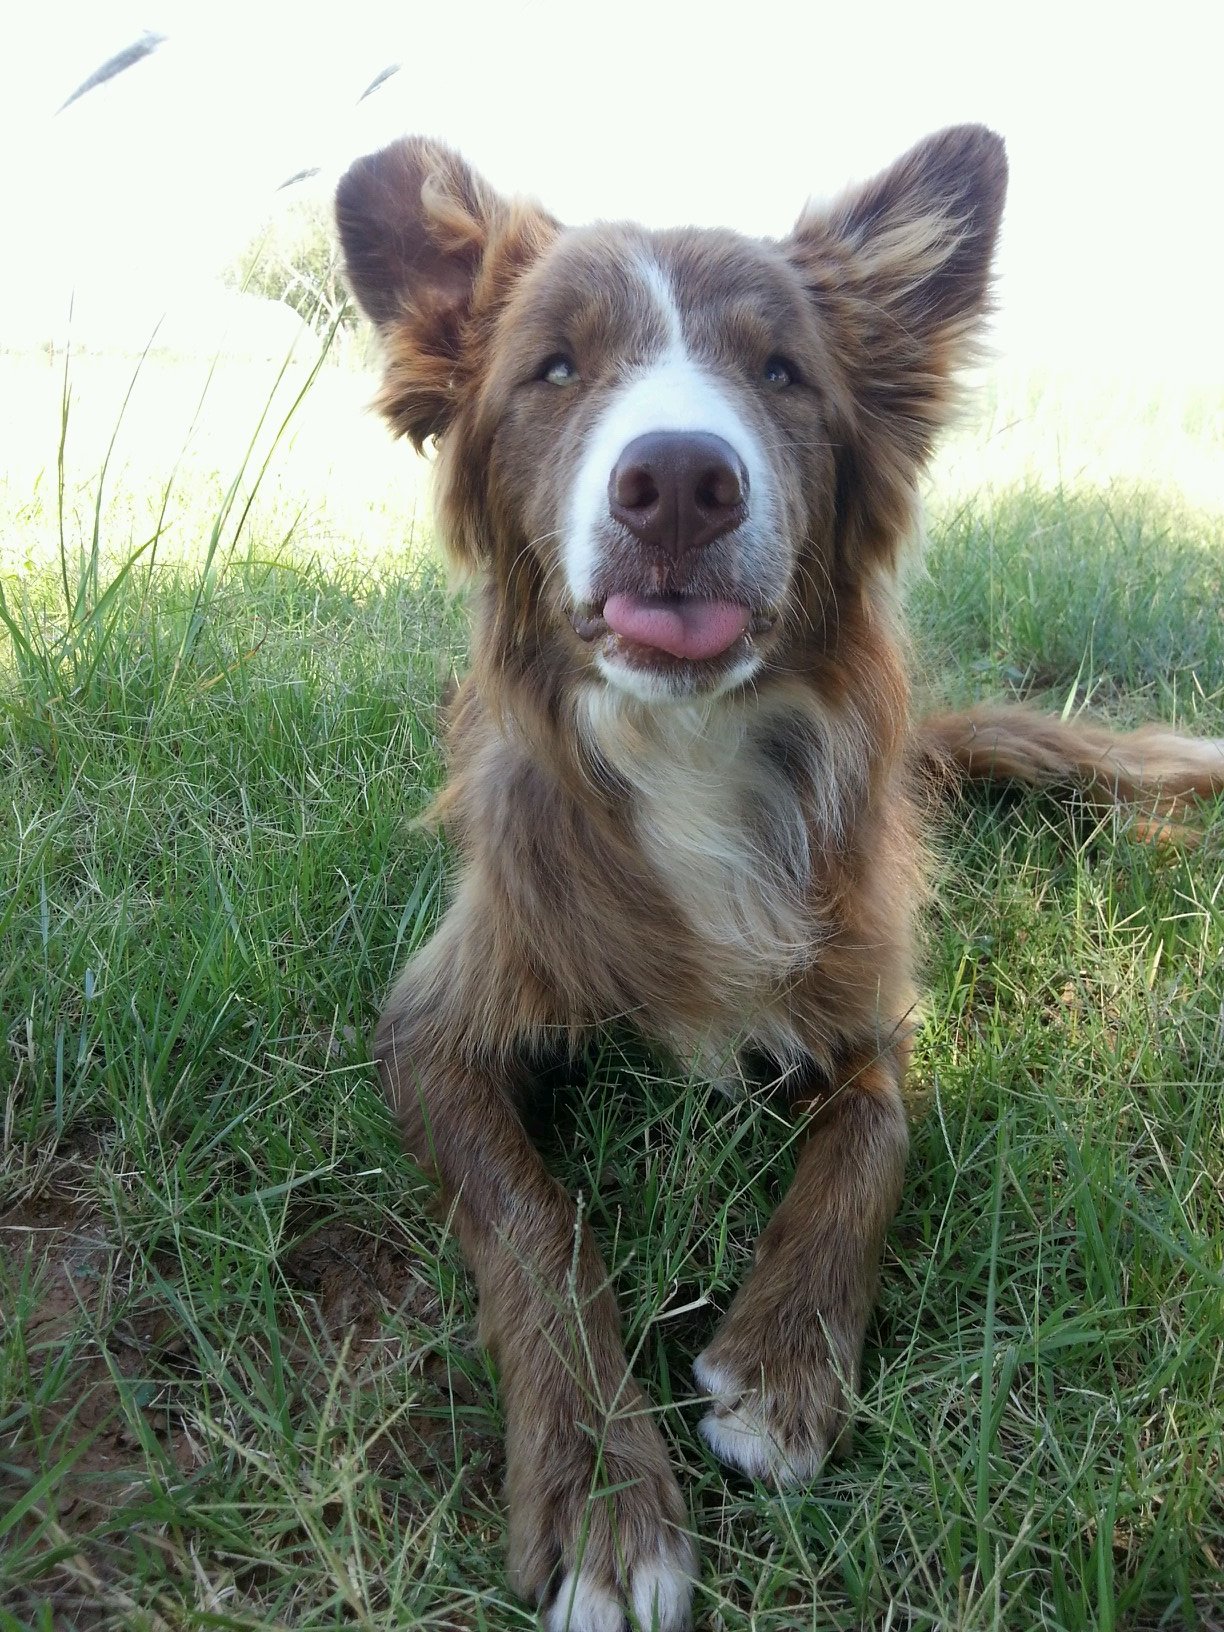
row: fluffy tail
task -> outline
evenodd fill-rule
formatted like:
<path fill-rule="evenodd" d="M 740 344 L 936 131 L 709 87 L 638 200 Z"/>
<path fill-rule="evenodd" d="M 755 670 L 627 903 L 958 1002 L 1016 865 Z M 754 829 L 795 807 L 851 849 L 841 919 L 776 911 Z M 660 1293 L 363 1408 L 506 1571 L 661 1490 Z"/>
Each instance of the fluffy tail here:
<path fill-rule="evenodd" d="M 972 782 L 1016 782 L 1040 786 L 1077 786 L 1101 802 L 1135 805 L 1142 814 L 1165 820 L 1183 814 L 1191 803 L 1224 792 L 1224 739 L 1193 739 L 1153 724 L 1128 733 L 1116 733 L 1100 726 L 1048 716 L 1023 706 L 985 704 L 964 711 L 931 716 L 919 723 L 919 745 L 929 767 L 945 780 Z M 1147 825 L 1151 837 L 1171 836 L 1167 829 Z"/>

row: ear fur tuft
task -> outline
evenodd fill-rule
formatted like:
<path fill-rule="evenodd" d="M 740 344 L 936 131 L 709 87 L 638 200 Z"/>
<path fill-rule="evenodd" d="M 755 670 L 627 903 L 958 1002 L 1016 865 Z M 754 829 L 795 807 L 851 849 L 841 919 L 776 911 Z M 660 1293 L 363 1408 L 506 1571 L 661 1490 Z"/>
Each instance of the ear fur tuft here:
<path fill-rule="evenodd" d="M 866 548 L 896 549 L 886 541 L 905 535 L 916 476 L 957 405 L 957 373 L 974 359 L 981 324 L 989 309 L 991 265 L 1006 191 L 1007 161 L 1002 139 L 982 125 L 947 128 L 921 142 L 876 178 L 846 194 L 827 209 L 806 211 L 782 246 L 800 271 L 826 321 L 830 342 L 847 382 L 854 423 L 846 427 L 838 471 L 847 532 Z"/>
<path fill-rule="evenodd" d="M 418 448 L 445 429 L 456 413 L 460 388 L 474 366 L 473 318 L 505 296 L 516 272 L 539 251 L 554 223 L 539 210 L 503 199 L 449 147 L 427 138 L 409 137 L 354 162 L 336 189 L 336 216 L 350 285 L 360 306 L 378 327 L 385 344 L 385 379 L 378 406 L 398 434 L 407 435 Z"/>
<path fill-rule="evenodd" d="M 989 306 L 990 269 L 1006 190 L 1007 164 L 1003 140 L 981 125 L 949 127 L 923 141 L 873 180 L 845 195 L 828 210 L 805 212 L 784 247 L 805 275 L 815 298 L 832 319 L 835 342 L 845 355 L 870 412 L 893 412 L 902 422 L 897 427 L 919 458 L 928 451 L 932 434 L 947 416 L 954 373 L 972 359 L 975 337 Z"/>
<path fill-rule="evenodd" d="M 350 284 L 363 311 L 382 328 L 408 309 L 430 299 L 460 303 L 467 297 L 500 200 L 454 152 L 440 143 L 414 136 L 354 162 L 337 187 L 336 216 Z"/>

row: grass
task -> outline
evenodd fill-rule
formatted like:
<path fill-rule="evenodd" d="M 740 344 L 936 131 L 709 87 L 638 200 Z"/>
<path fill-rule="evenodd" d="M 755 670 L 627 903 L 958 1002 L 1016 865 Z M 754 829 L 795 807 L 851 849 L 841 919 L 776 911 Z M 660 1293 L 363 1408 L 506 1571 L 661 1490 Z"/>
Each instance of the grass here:
<path fill-rule="evenodd" d="M 0 1626 L 526 1628 L 534 1623 L 505 1586 L 499 1402 L 475 1333 L 472 1290 L 444 1220 L 413 1187 L 367 1064 L 366 1038 L 391 972 L 437 917 L 445 857 L 411 822 L 441 773 L 432 717 L 463 626 L 405 509 L 364 522 L 318 467 L 293 483 L 293 421 L 256 485 L 281 408 L 248 453 L 256 409 L 225 470 L 187 459 L 165 504 L 170 459 L 150 473 L 120 444 L 99 494 L 102 436 L 74 475 L 71 403 L 62 496 L 54 450 L 63 391 L 45 379 L 46 474 L 17 469 L 6 485 L 0 682 L 0 975 L 4 1028 L 0 1221 Z M 951 812 L 930 930 L 929 1000 L 913 1078 L 913 1160 L 871 1327 L 855 1452 L 799 1497 L 730 1482 L 697 1441 L 688 1366 L 738 1281 L 788 1170 L 787 1137 L 768 1104 L 736 1105 L 607 1045 L 562 1101 L 549 1159 L 586 1203 L 619 1285 L 629 1344 L 671 1439 L 703 1546 L 698 1625 L 733 1632 L 839 1627 L 1103 1629 L 1224 1626 L 1224 1192 L 1224 969 L 1218 833 L 1195 851 L 1156 850 L 1066 804 L 1002 795 Z M 936 498 L 927 571 L 910 591 L 923 667 L 947 696 L 1024 690 L 1123 720 L 1154 715 L 1224 734 L 1224 521 L 1158 492 L 1047 479 Z"/>

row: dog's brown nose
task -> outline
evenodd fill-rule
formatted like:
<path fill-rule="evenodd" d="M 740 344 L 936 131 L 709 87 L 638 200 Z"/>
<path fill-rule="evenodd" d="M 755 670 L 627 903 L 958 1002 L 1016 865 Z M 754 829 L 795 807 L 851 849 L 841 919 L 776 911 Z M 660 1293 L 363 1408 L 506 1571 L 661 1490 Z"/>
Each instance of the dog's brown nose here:
<path fill-rule="evenodd" d="M 741 523 L 747 515 L 748 476 L 742 462 L 728 442 L 711 433 L 654 432 L 636 438 L 625 447 L 610 477 L 608 492 L 610 513 L 650 549 L 677 557 L 706 546 Z"/>

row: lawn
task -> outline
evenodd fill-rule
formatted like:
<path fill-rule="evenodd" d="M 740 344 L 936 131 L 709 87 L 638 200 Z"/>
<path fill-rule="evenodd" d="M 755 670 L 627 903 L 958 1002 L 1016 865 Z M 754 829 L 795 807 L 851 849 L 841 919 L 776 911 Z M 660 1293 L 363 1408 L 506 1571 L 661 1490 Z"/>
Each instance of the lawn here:
<path fill-rule="evenodd" d="M 214 379 L 179 362 L 149 359 L 120 425 L 126 375 L 96 359 L 62 360 L 0 358 L 5 419 L 17 427 L 0 493 L 0 1043 L 0 1628 L 531 1627 L 504 1582 L 499 1408 L 493 1372 L 476 1341 L 472 1288 L 446 1226 L 402 1158 L 368 1063 L 367 1039 L 389 976 L 434 923 L 446 890 L 446 851 L 412 822 L 441 776 L 434 707 L 465 639 L 418 508 L 416 468 L 357 413 L 368 386 L 340 368 Z M 913 1155 L 869 1336 L 855 1450 L 800 1496 L 729 1481 L 698 1440 L 689 1366 L 738 1282 L 792 1157 L 775 1109 L 668 1076 L 614 1038 L 560 1092 L 549 1158 L 586 1205 L 617 1280 L 630 1348 L 671 1440 L 703 1549 L 697 1625 L 729 1632 L 870 1628 L 1122 1629 L 1224 1626 L 1224 910 L 1219 813 L 1196 848 L 1148 846 L 1120 819 L 1047 798 L 1002 794 L 951 808 L 939 838 L 939 893 L 929 919 L 928 998 L 912 1081 Z M 1025 457 L 997 458 L 1015 407 L 996 403 L 963 431 L 932 481 L 927 567 L 909 585 L 920 675 L 939 698 L 1025 693 L 1064 708 L 1224 735 L 1224 510 L 1194 484 L 1220 460 L 1218 404 L 1128 416 L 1123 429 L 1192 474 L 1179 491 L 1119 479 L 1097 445 L 1083 461 L 1035 452 L 1045 393 L 1024 400 Z"/>

